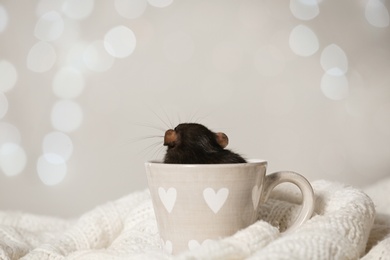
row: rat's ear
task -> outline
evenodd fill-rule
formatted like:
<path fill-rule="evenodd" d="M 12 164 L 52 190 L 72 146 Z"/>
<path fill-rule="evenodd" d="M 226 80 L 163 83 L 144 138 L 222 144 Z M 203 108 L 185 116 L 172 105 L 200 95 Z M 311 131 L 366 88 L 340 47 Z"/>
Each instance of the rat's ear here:
<path fill-rule="evenodd" d="M 216 133 L 216 139 L 218 144 L 223 148 L 227 147 L 228 143 L 228 139 L 227 135 L 221 132 L 217 132 L 219 133 Z"/>
<path fill-rule="evenodd" d="M 171 129 L 170 129 L 166 131 L 164 137 L 164 141 L 163 145 L 166 146 L 174 146 L 177 140 L 177 135 L 175 131 Z"/>

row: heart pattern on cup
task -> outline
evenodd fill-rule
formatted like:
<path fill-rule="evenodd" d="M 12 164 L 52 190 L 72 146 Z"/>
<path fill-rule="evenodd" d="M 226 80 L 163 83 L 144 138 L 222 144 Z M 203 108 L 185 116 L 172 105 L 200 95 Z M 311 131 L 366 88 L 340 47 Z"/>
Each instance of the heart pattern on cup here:
<path fill-rule="evenodd" d="M 255 185 L 252 190 L 252 201 L 254 209 L 256 210 L 260 200 L 261 191 L 261 187 L 259 187 L 256 185 Z"/>
<path fill-rule="evenodd" d="M 203 196 L 207 204 L 212 211 L 216 214 L 222 207 L 226 201 L 229 193 L 229 190 L 226 188 L 222 188 L 215 192 L 215 190 L 211 188 L 205 188 L 203 192 Z"/>
<path fill-rule="evenodd" d="M 165 252 L 169 254 L 172 254 L 173 250 L 173 245 L 171 241 L 169 240 L 168 240 L 164 242 L 164 241 L 162 238 L 161 241 L 162 247 L 164 251 Z"/>
<path fill-rule="evenodd" d="M 170 188 L 166 191 L 164 188 L 160 187 L 158 189 L 158 193 L 161 200 L 168 213 L 171 213 L 176 201 L 177 193 L 176 189 L 172 187 Z"/>
<path fill-rule="evenodd" d="M 202 243 L 200 243 L 196 240 L 191 240 L 188 242 L 188 246 L 189 250 L 193 251 L 194 250 L 195 250 L 201 246 L 205 245 L 213 241 L 209 239 L 204 240 Z"/>

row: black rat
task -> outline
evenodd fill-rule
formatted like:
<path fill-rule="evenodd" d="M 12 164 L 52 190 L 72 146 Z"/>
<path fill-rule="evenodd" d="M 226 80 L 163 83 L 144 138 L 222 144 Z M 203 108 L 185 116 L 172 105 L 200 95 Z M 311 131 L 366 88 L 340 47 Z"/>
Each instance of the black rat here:
<path fill-rule="evenodd" d="M 170 129 L 165 132 L 164 141 L 164 146 L 167 146 L 167 151 L 164 158 L 164 163 L 181 164 L 211 164 L 234 163 L 245 163 L 246 161 L 243 157 L 225 148 L 228 144 L 228 138 L 226 134 L 220 132 L 215 133 L 203 125 L 195 123 L 183 123 L 172 129 Z"/>

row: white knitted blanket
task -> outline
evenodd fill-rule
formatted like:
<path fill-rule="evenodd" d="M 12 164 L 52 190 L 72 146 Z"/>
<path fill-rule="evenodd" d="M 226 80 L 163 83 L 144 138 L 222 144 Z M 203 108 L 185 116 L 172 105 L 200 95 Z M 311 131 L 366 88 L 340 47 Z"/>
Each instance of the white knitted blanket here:
<path fill-rule="evenodd" d="M 296 231 L 283 236 L 279 233 L 279 229 L 283 230 L 292 220 L 299 209 L 299 194 L 294 190 L 287 192 L 275 191 L 272 197 L 262 209 L 259 218 L 263 219 L 230 237 L 209 243 L 196 249 L 173 257 L 164 253 L 161 247 L 149 192 L 146 190 L 134 193 L 112 202 L 97 207 L 74 220 L 70 220 L 41 216 L 18 212 L 0 212 L 0 259 L 162 259 L 360 259 L 390 259 L 390 179 L 368 189 L 364 192 L 349 186 L 325 181 L 316 181 L 312 183 L 316 197 L 315 215 Z M 380 200 L 377 210 L 383 211 L 376 214 L 373 200 L 366 194 L 370 194 Z"/>

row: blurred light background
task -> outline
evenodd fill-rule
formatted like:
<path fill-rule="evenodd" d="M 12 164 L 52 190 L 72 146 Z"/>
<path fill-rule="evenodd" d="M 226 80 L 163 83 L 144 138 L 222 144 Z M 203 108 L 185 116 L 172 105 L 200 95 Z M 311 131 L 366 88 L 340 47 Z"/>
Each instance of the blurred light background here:
<path fill-rule="evenodd" d="M 76 216 L 100 204 L 146 187 L 144 161 L 163 157 L 162 136 L 165 130 L 185 121 L 200 122 L 215 131 L 224 131 L 230 138 L 229 148 L 249 158 L 260 158 L 269 160 L 269 172 L 280 170 L 294 170 L 306 176 L 309 180 L 324 179 L 348 183 L 362 187 L 390 175 L 390 30 L 389 21 L 390 1 L 378 0 L 175 0 L 33 0 L 29 1 L 1 0 L 0 5 L 0 210 L 19 210 L 65 217 Z"/>

